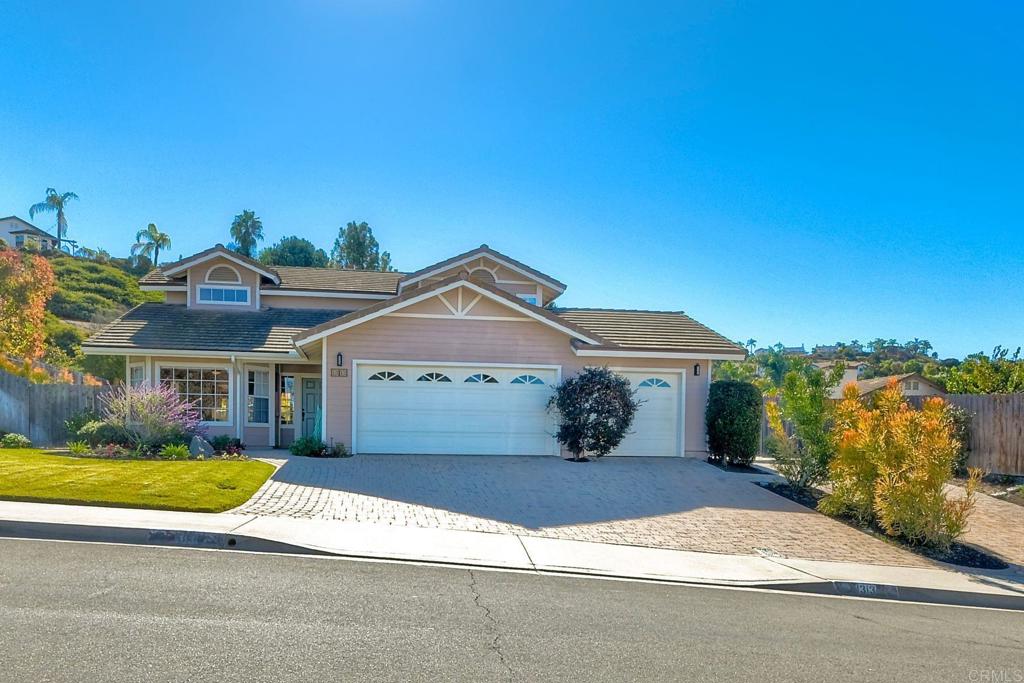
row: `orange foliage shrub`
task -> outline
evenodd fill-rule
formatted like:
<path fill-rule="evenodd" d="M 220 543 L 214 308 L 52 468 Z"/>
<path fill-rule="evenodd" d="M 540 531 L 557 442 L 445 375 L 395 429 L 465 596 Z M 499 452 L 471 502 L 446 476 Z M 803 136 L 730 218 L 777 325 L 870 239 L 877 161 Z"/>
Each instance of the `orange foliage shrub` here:
<path fill-rule="evenodd" d="M 887 534 L 902 537 L 910 542 L 945 549 L 965 531 L 981 472 L 972 469 L 965 498 L 948 500 L 943 487 L 951 479 L 959 445 L 954 436 L 952 420 L 946 403 L 938 397 L 927 398 L 920 410 L 913 409 L 904 399 L 898 383 L 894 379 L 877 397 L 870 407 L 859 401 L 856 386 L 848 386 L 836 411 L 833 434 L 838 452 L 828 465 L 832 493 L 820 501 L 820 509 L 828 514 L 853 516 L 862 522 L 876 522 Z"/>

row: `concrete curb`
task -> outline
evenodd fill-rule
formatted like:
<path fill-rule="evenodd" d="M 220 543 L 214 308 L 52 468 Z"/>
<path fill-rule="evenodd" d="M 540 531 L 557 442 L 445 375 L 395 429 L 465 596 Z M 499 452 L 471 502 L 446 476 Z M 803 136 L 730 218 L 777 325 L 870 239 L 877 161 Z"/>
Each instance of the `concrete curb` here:
<path fill-rule="evenodd" d="M 342 551 L 283 542 L 242 533 L 165 528 L 128 527 L 46 522 L 0 520 L 0 537 L 109 543 L 203 549 L 229 550 L 415 563 L 503 570 L 513 569 L 551 575 L 651 581 L 681 585 L 744 588 L 794 593 L 923 603 L 939 605 L 988 608 L 1024 611 L 1024 589 L 1017 595 L 1003 593 L 963 591 L 919 586 L 823 579 L 801 571 L 808 579 L 753 580 L 710 578 L 639 572 L 630 574 L 621 571 L 563 565 L 539 565 L 533 562 L 521 566 L 505 565 L 469 559 L 462 560 Z"/>
<path fill-rule="evenodd" d="M 261 538 L 230 533 L 176 529 L 154 529 L 38 522 L 0 520 L 0 537 L 92 542 L 175 547 L 199 549 L 218 549 L 254 552 L 281 553 L 325 556 L 333 554 L 315 549 Z"/>

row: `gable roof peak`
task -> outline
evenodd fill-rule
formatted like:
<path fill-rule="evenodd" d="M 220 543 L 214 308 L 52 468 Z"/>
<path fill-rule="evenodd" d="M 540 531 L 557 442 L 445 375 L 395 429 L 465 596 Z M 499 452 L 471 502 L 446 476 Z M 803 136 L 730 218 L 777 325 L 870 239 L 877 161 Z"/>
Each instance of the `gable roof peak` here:
<path fill-rule="evenodd" d="M 403 286 L 426 278 L 437 273 L 462 265 L 480 256 L 485 256 L 511 269 L 519 272 L 560 293 L 566 289 L 566 285 L 558 280 L 486 245 L 482 244 L 478 247 L 405 275 L 402 279 Z"/>

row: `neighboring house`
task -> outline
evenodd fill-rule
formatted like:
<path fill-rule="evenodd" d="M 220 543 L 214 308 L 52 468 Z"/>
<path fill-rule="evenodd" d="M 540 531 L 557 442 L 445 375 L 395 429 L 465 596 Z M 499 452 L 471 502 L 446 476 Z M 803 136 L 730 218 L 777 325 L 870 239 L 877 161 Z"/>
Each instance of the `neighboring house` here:
<path fill-rule="evenodd" d="M 0 237 L 8 246 L 16 248 L 31 247 L 42 250 L 57 249 L 57 238 L 49 233 L 16 216 L 0 217 Z"/>
<path fill-rule="evenodd" d="M 267 266 L 218 246 L 149 272 L 140 282 L 144 290 L 165 292 L 165 303 L 146 303 L 128 312 L 82 344 L 85 354 L 127 355 L 127 376 L 132 384 L 167 383 L 195 402 L 211 435 L 226 434 L 242 438 L 250 447 L 285 445 L 300 436 L 322 434 L 328 443 L 344 443 L 355 453 L 558 454 L 553 418 L 545 409 L 554 384 L 588 366 L 610 366 L 629 378 L 643 402 L 632 429 L 616 455 L 705 456 L 704 414 L 712 361 L 744 359 L 744 349 L 680 312 L 544 308 L 565 291 L 565 283 L 485 246 L 411 273 Z"/>
<path fill-rule="evenodd" d="M 856 381 L 860 397 L 865 397 L 885 388 L 891 380 L 897 380 L 900 384 L 904 396 L 922 396 L 945 395 L 944 390 L 936 384 L 917 373 L 905 373 L 901 374 L 879 377 Z"/>
<path fill-rule="evenodd" d="M 833 388 L 830 398 L 835 399 L 841 399 L 843 390 L 846 385 L 852 382 L 857 382 L 869 364 L 855 361 L 827 360 L 829 361 L 815 361 L 813 365 L 826 372 L 827 372 L 840 362 L 844 363 L 844 370 L 842 379 L 837 386 Z"/>
<path fill-rule="evenodd" d="M 795 347 L 783 347 L 780 352 L 784 355 L 809 355 L 803 343 L 802 345 Z M 775 350 L 772 348 L 760 348 L 754 351 L 754 355 L 762 355 Z"/>

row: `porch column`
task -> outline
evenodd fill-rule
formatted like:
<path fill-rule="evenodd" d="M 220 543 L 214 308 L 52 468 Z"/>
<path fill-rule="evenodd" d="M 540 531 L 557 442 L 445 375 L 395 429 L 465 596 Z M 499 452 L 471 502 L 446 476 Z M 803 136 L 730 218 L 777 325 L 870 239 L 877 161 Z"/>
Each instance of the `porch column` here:
<path fill-rule="evenodd" d="M 271 448 L 277 447 L 278 419 L 278 413 L 280 381 L 278 377 L 278 363 L 270 363 L 269 380 L 270 385 L 269 390 L 269 438 L 268 443 Z"/>

